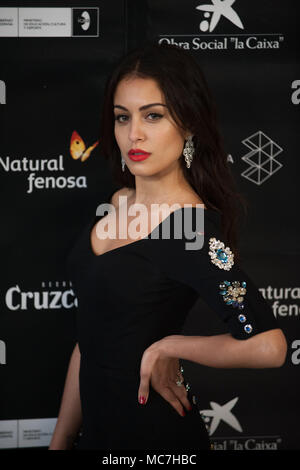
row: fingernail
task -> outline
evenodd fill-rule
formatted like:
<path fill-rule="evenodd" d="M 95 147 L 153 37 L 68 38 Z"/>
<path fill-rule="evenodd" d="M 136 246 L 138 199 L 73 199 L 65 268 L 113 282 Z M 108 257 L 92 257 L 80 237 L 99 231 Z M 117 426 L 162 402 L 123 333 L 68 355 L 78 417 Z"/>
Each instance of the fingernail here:
<path fill-rule="evenodd" d="M 184 417 L 185 416 L 185 412 L 183 410 L 182 412 L 182 416 Z"/>
<path fill-rule="evenodd" d="M 146 398 L 144 396 L 140 396 L 139 399 L 139 403 L 141 404 L 145 404 L 146 402 Z"/>

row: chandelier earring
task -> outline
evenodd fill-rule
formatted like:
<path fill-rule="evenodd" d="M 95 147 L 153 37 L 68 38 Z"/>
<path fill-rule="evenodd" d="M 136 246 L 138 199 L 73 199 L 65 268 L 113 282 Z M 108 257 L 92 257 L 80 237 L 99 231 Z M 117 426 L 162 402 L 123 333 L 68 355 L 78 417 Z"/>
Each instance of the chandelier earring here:
<path fill-rule="evenodd" d="M 186 166 L 188 168 L 190 168 L 194 155 L 195 149 L 193 141 L 193 137 L 191 134 L 187 139 L 184 147 L 183 154 L 185 158 Z"/>

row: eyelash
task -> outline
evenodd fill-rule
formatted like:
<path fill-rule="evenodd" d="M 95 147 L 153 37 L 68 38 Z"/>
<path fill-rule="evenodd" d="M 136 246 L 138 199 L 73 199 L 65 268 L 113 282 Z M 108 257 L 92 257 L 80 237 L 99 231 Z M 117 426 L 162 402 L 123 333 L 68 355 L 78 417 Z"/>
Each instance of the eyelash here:
<path fill-rule="evenodd" d="M 164 116 L 162 115 L 161 114 L 152 112 L 153 113 L 149 113 L 146 117 L 148 118 L 150 116 L 155 116 L 155 119 L 150 119 L 150 121 L 155 121 L 160 119 L 160 118 Z M 115 121 L 119 122 L 117 123 L 123 124 L 127 122 L 128 121 L 122 121 L 119 119 L 124 117 L 127 118 L 129 117 L 126 115 L 120 114 L 115 116 Z"/>

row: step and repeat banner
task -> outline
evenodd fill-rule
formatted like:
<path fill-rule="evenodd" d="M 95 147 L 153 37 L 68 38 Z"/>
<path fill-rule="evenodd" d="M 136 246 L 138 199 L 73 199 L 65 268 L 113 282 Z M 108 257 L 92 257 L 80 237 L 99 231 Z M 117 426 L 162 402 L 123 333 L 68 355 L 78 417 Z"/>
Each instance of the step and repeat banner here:
<path fill-rule="evenodd" d="M 300 355 L 299 299 L 300 295 L 298 235 L 299 219 L 296 195 L 300 168 L 298 153 L 300 81 L 298 22 L 300 7 L 293 1 L 193 0 L 103 1 L 18 1 L 0 2 L 0 156 L 2 229 L 1 233 L 2 265 L 0 287 L 0 449 L 48 446 L 56 421 L 69 360 L 75 341 L 76 293 L 66 273 L 66 256 L 80 231 L 94 213 L 97 206 L 114 185 L 110 169 L 102 156 L 99 129 L 104 84 L 116 60 L 129 50 L 150 40 L 168 44 L 176 44 L 192 53 L 202 66 L 218 105 L 220 124 L 230 162 L 240 190 L 249 202 L 248 219 L 241 229 L 241 251 L 243 267 L 256 284 L 271 307 L 287 338 L 288 352 L 285 365 L 278 369 L 213 369 L 184 361 L 185 376 L 193 388 L 195 401 L 199 408 L 199 418 L 205 421 L 213 448 L 217 450 L 261 450 L 300 449 L 300 406 L 298 398 Z M 189 314 L 184 330 L 185 334 L 213 334 L 224 331 L 216 316 L 200 298 Z"/>

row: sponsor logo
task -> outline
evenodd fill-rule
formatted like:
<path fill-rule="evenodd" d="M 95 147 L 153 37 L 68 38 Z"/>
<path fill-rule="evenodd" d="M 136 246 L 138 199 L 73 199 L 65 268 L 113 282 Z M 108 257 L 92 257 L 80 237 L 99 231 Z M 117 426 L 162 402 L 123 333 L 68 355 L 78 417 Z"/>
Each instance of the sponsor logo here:
<path fill-rule="evenodd" d="M 62 175 L 58 176 L 48 176 L 44 177 L 35 173 L 38 172 L 64 172 L 64 159 L 63 154 L 56 158 L 44 159 L 31 159 L 26 157 L 10 159 L 10 156 L 0 157 L 0 168 L 7 172 L 30 172 L 27 178 L 28 182 L 27 194 L 31 194 L 34 190 L 49 189 L 68 189 L 79 188 L 84 189 L 88 188 L 86 176 L 82 175 L 78 176 L 66 176 Z M 70 155 L 73 160 L 79 160 L 82 162 L 86 161 L 90 156 L 92 152 L 99 143 L 99 140 L 87 147 L 84 141 L 77 131 L 73 131 L 70 142 Z"/>
<path fill-rule="evenodd" d="M 0 9 L 0 37 L 99 37 L 99 7 L 83 8 L 55 7 L 34 7 L 10 8 L 4 7 Z"/>
<path fill-rule="evenodd" d="M 18 284 L 8 289 L 5 296 L 6 307 L 12 311 L 33 309 L 37 310 L 52 309 L 69 309 L 74 307 L 78 307 L 78 301 L 73 290 L 71 281 L 68 282 L 64 281 L 61 282 L 57 281 L 54 282 L 51 281 L 47 282 L 42 282 L 41 290 L 33 291 L 22 291 Z"/>
<path fill-rule="evenodd" d="M 6 343 L 2 340 L 0 340 L 0 365 L 5 365 L 6 363 Z"/>
<path fill-rule="evenodd" d="M 73 36 L 99 36 L 99 29 L 98 22 L 99 8 L 87 8 L 86 9 L 80 8 L 72 8 L 73 16 Z"/>
<path fill-rule="evenodd" d="M 300 287 L 277 287 L 267 286 L 269 287 L 259 289 L 265 299 L 273 301 L 271 305 L 275 318 L 290 317 L 299 317 L 299 306 L 297 302 L 300 298 Z"/>
<path fill-rule="evenodd" d="M 291 96 L 291 100 L 294 105 L 298 105 L 300 102 L 300 80 L 294 80 L 292 83 L 291 88 L 295 90 L 292 94 Z"/>
<path fill-rule="evenodd" d="M 212 444 L 213 450 L 278 450 L 282 441 L 281 436 L 246 436 L 248 437 L 230 438 L 213 438 Z"/>
<path fill-rule="evenodd" d="M 10 420 L 0 420 L 0 449 L 35 447 L 48 447 L 50 443 L 57 419 L 58 418 L 42 418 L 40 419 L 32 419 Z"/>
<path fill-rule="evenodd" d="M 85 143 L 81 136 L 75 131 L 74 130 L 71 137 L 70 148 L 70 154 L 73 159 L 78 160 L 76 159 L 81 159 L 82 162 L 89 158 L 91 153 L 97 145 L 98 145 L 99 141 L 97 141 L 92 145 L 87 148 Z"/>
<path fill-rule="evenodd" d="M 210 403 L 211 409 L 200 410 L 200 413 L 203 419 L 207 429 L 210 436 L 215 432 L 221 422 L 222 421 L 228 424 L 229 426 L 237 431 L 241 432 L 243 431 L 239 422 L 233 414 L 231 410 L 235 405 L 239 398 L 240 397 L 236 397 L 223 405 L 219 405 L 218 403 L 211 401 Z"/>
<path fill-rule="evenodd" d="M 292 342 L 291 348 L 294 350 L 291 356 L 291 361 L 293 365 L 299 365 L 300 363 L 300 340 L 298 339 Z"/>
<path fill-rule="evenodd" d="M 200 26 L 199 25 L 201 31 L 206 32 L 208 29 L 210 33 L 213 31 L 219 22 L 222 17 L 226 18 L 239 28 L 244 29 L 244 27 L 237 13 L 233 10 L 232 6 L 235 2 L 235 0 L 212 0 L 212 4 L 200 5 L 195 8 L 205 12 L 204 17 L 205 19 L 201 21 Z"/>
<path fill-rule="evenodd" d="M 213 436 L 216 431 L 217 431 L 219 424 L 223 422 L 230 428 L 242 434 L 243 430 L 240 423 L 232 410 L 240 397 L 236 397 L 223 405 L 221 405 L 215 402 L 210 402 L 211 409 L 200 410 L 199 412 L 204 422 L 208 432 L 211 437 L 210 439 L 213 450 L 277 450 L 281 444 L 282 440 L 280 436 L 237 436 L 229 437 L 225 436 L 221 437 Z"/>
<path fill-rule="evenodd" d="M 245 28 L 236 8 L 232 8 L 236 0 L 211 0 L 211 4 L 206 2 L 195 7 L 197 13 L 202 15 L 198 29 L 200 29 L 200 34 L 195 32 L 190 34 L 176 34 L 176 32 L 169 34 L 160 34 L 158 42 L 177 45 L 185 49 L 200 51 L 206 50 L 210 51 L 227 50 L 237 51 L 248 50 L 255 51 L 280 49 L 281 44 L 285 41 L 283 33 L 274 33 L 270 32 L 256 33 L 244 32 Z M 222 34 L 222 28 L 226 21 L 234 29 L 234 33 L 226 34 Z M 199 17 L 194 14 L 194 28 L 196 29 L 197 20 Z M 243 31 L 241 34 L 235 31 Z"/>
<path fill-rule="evenodd" d="M 4 81 L 2 80 L 0 80 L 0 104 L 6 104 L 6 85 Z"/>
<path fill-rule="evenodd" d="M 83 11 L 80 16 L 81 17 L 77 18 L 77 21 L 80 25 L 83 31 L 85 31 L 89 29 L 91 24 L 91 19 L 90 15 L 87 11 Z"/>
<path fill-rule="evenodd" d="M 269 137 L 261 131 L 258 131 L 242 141 L 243 144 L 251 150 L 241 158 L 250 166 L 240 175 L 258 185 L 260 185 L 277 172 L 283 165 L 275 159 L 275 158 L 284 150 Z"/>
<path fill-rule="evenodd" d="M 53 172 L 51 173 L 64 172 L 63 155 L 59 155 L 59 158 L 43 159 L 31 159 L 24 157 L 19 159 L 17 158 L 11 159 L 10 156 L 0 157 L 0 167 L 6 172 L 28 172 L 27 182 L 28 180 L 27 194 L 31 194 L 34 190 L 63 189 L 71 189 L 75 188 L 84 189 L 88 188 L 86 176 L 67 176 L 63 175 L 57 176 L 42 176 L 37 174 L 36 172 Z"/>

